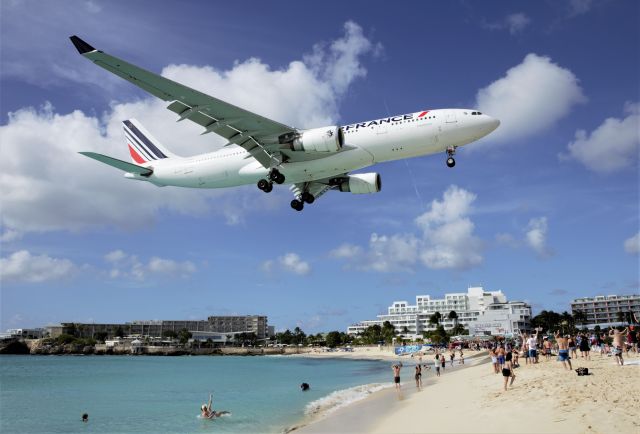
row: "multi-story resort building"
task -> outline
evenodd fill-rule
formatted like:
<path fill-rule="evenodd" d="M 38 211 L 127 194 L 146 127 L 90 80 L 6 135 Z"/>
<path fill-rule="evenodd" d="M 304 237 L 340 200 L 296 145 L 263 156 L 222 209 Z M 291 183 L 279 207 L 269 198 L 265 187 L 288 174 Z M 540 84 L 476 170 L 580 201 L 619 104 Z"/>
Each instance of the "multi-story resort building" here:
<path fill-rule="evenodd" d="M 527 331 L 531 329 L 531 307 L 527 303 L 516 301 L 508 301 L 502 291 L 486 291 L 481 287 L 469 287 L 466 293 L 449 293 L 442 299 L 433 299 L 428 295 L 416 295 L 416 305 L 411 305 L 406 301 L 394 301 L 392 305 L 388 307 L 388 312 L 377 316 L 378 320 L 366 320 L 348 327 L 347 333 L 352 336 L 361 333 L 368 327 L 375 324 L 381 325 L 388 320 L 395 328 L 397 332 L 408 338 L 422 337 L 422 332 L 434 330 L 437 326 L 429 321 L 432 315 L 437 311 L 441 314 L 440 324 L 447 330 L 453 329 L 456 322 L 469 330 L 470 335 L 498 335 L 517 334 L 520 330 Z M 457 319 L 448 319 L 450 311 L 456 311 Z"/>
<path fill-rule="evenodd" d="M 123 323 L 105 323 L 101 324 L 91 323 L 63 323 L 57 326 L 48 326 L 49 336 L 54 337 L 64 333 L 72 333 L 79 337 L 94 337 L 96 333 L 107 333 L 107 337 L 112 337 L 121 331 L 125 336 L 132 336 L 156 338 L 161 338 L 166 331 L 178 332 L 184 329 L 190 331 L 194 340 L 204 340 L 211 339 L 215 341 L 226 341 L 227 336 L 242 333 L 255 333 L 259 341 L 268 338 L 273 328 L 268 325 L 268 320 L 266 316 L 248 315 L 246 316 L 211 316 L 206 320 L 157 320 L 135 321 Z"/>
<path fill-rule="evenodd" d="M 632 312 L 636 318 L 640 319 L 640 293 L 633 295 L 613 295 L 579 298 L 571 301 L 571 310 L 574 316 L 578 310 L 584 314 L 583 326 L 592 329 L 597 325 L 603 328 L 613 326 L 626 325 L 626 321 L 623 316 L 627 312 Z M 623 317 L 621 318 L 620 313 L 622 313 Z"/>

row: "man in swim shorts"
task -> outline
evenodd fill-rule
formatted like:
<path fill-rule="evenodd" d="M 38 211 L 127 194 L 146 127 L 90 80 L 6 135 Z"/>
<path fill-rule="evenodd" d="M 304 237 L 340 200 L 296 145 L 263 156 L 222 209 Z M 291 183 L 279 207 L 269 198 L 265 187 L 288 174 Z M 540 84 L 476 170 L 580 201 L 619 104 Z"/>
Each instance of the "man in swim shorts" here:
<path fill-rule="evenodd" d="M 613 338 L 612 347 L 613 345 L 613 351 L 616 361 L 618 365 L 623 366 L 624 364 L 622 353 L 624 344 L 623 339 L 624 334 L 628 333 L 628 329 L 626 328 L 622 331 L 613 328 L 609 332 L 609 336 Z"/>
<path fill-rule="evenodd" d="M 558 345 L 558 358 L 557 360 L 562 362 L 565 369 L 572 370 L 572 367 L 569 355 L 568 339 L 569 335 L 562 337 L 559 330 L 554 335 L 554 336 Z M 568 367 L 566 366 L 568 362 Z"/>
<path fill-rule="evenodd" d="M 394 380 L 395 388 L 399 390 L 401 388 L 400 379 L 400 375 L 401 365 L 399 364 L 394 364 L 392 367 L 394 375 Z"/>

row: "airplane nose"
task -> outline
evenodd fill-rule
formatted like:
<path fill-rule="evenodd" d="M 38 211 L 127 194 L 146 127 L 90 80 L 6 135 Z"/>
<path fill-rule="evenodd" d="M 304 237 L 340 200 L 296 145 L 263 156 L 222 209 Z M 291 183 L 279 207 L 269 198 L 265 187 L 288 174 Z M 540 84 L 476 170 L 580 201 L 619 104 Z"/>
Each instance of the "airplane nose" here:
<path fill-rule="evenodd" d="M 500 120 L 494 118 L 490 118 L 489 121 L 489 126 L 491 129 L 491 131 L 495 130 L 500 124 Z"/>

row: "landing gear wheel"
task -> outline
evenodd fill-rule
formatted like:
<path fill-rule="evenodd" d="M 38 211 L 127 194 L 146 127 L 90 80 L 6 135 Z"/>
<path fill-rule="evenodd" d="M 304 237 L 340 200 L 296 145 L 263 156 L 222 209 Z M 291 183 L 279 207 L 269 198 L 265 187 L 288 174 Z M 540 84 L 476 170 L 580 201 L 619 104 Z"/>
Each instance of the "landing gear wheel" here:
<path fill-rule="evenodd" d="M 315 197 L 311 194 L 308 192 L 303 192 L 301 196 L 302 203 L 303 202 L 308 204 L 312 204 L 315 200 Z"/>
<path fill-rule="evenodd" d="M 455 159 L 453 157 L 449 157 L 448 159 L 447 157 L 446 163 L 449 168 L 451 168 L 455 166 Z"/>
<path fill-rule="evenodd" d="M 282 174 L 276 169 L 272 169 L 272 170 L 269 174 L 269 179 L 277 184 L 283 184 L 285 180 L 285 176 Z"/>
<path fill-rule="evenodd" d="M 294 210 L 298 211 L 302 211 L 304 207 L 304 203 L 296 199 L 295 199 L 291 201 L 291 206 Z"/>
<path fill-rule="evenodd" d="M 265 179 L 260 179 L 257 184 L 257 187 L 261 190 L 265 192 L 270 192 L 272 189 L 272 183 L 271 183 Z"/>

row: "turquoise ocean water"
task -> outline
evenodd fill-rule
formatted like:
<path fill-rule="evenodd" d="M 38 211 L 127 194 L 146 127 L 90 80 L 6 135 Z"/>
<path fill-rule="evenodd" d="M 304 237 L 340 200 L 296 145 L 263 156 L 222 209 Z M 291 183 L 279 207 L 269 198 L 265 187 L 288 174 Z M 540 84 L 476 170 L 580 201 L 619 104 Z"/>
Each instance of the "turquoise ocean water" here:
<path fill-rule="evenodd" d="M 363 388 L 354 386 L 378 383 L 391 384 L 390 368 L 387 362 L 332 359 L 311 359 L 288 357 L 214 357 L 48 356 L 0 356 L 0 432 L 5 433 L 137 433 L 280 432 L 298 422 L 313 409 L 325 410 L 366 395 L 373 386 Z M 209 392 L 214 392 L 214 409 L 231 411 L 233 415 L 213 420 L 199 419 L 199 406 L 207 400 Z M 311 391 L 303 393 L 298 388 L 301 382 L 310 383 Z M 80 419 L 83 412 L 89 413 L 89 423 L 82 423 Z"/>

